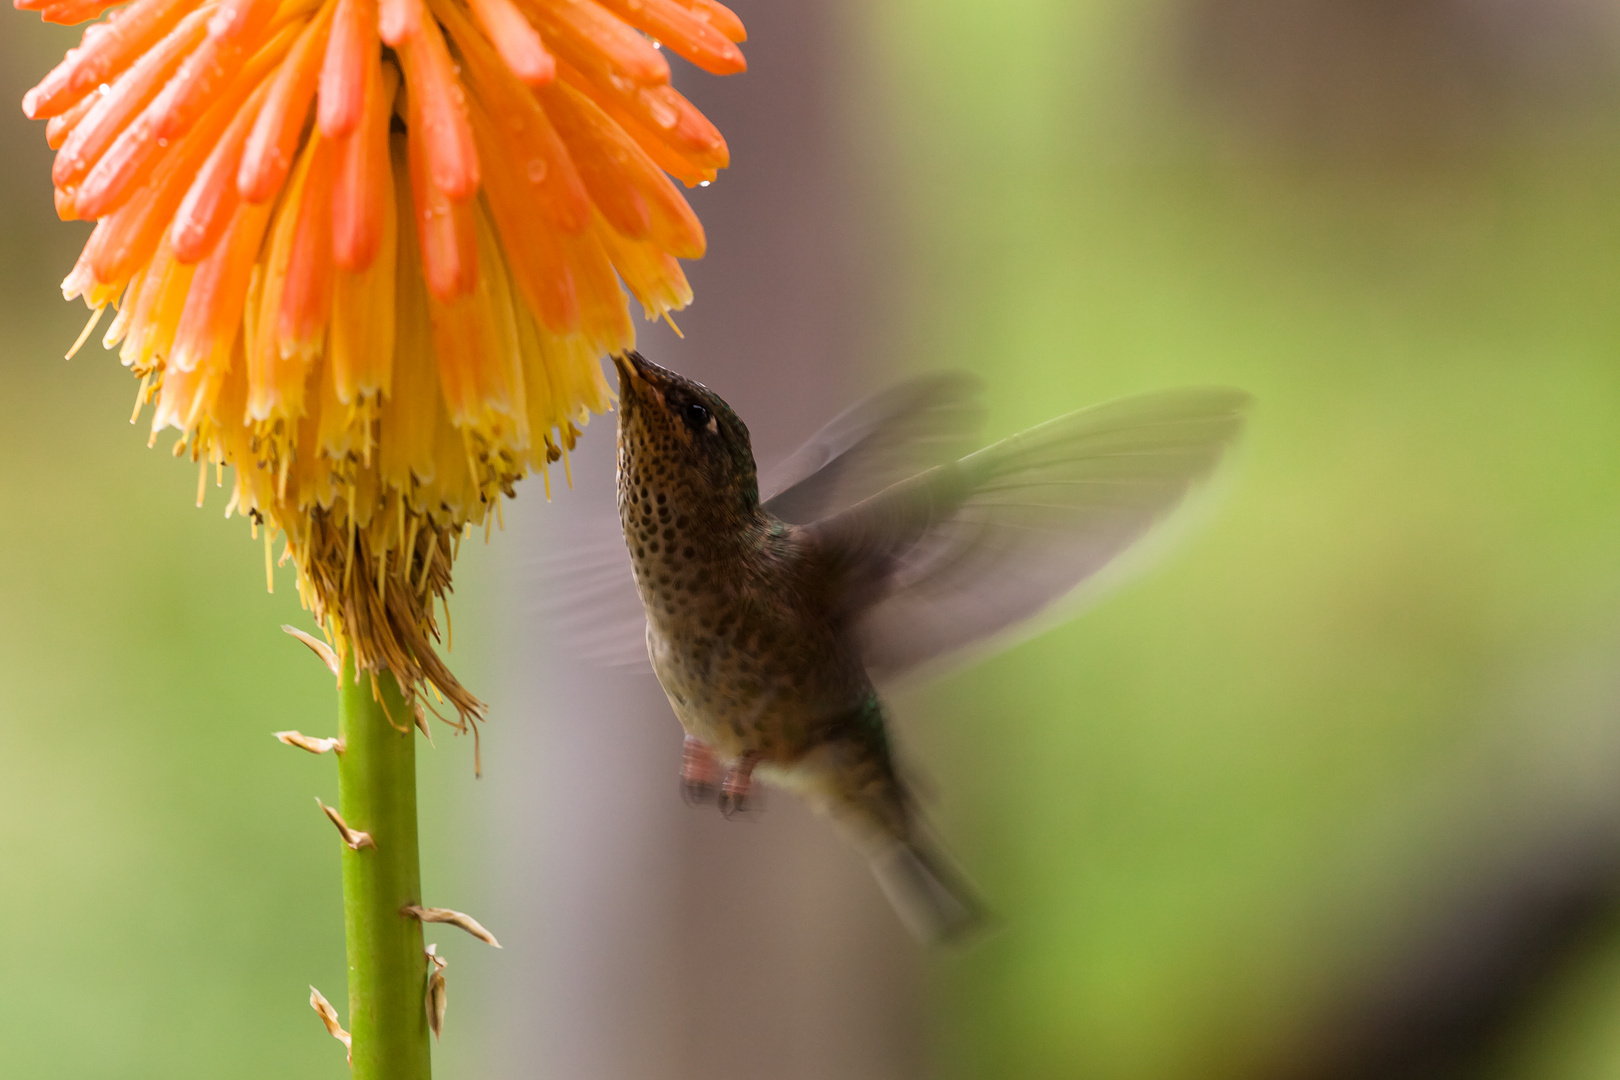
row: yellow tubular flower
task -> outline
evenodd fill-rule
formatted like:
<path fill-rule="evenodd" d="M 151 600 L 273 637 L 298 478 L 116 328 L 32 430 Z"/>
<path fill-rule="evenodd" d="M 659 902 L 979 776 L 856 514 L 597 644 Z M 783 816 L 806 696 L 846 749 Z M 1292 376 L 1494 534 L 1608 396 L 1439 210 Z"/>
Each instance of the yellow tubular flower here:
<path fill-rule="evenodd" d="M 705 233 L 670 175 L 692 187 L 729 163 L 724 138 L 669 82 L 668 62 L 649 37 L 715 75 L 744 71 L 742 23 L 716 0 L 135 0 L 97 25 L 23 101 L 26 114 L 47 120 L 58 215 L 98 222 L 63 292 L 118 312 L 104 341 L 142 381 L 137 408 L 154 401 L 153 436 L 171 426 L 200 470 L 234 468 L 228 513 L 242 512 L 296 563 L 301 599 L 362 670 L 390 670 L 411 695 L 431 685 L 454 705 L 463 726 L 483 709 L 437 657 L 434 601 L 449 592 L 452 555 L 465 528 L 485 524 L 517 480 L 558 460 L 611 397 L 599 361 L 634 344 L 624 287 L 652 318 L 686 306 L 692 293 L 677 260 L 702 256 Z M 16 0 L 54 23 L 90 20 L 114 5 L 103 0 Z"/>

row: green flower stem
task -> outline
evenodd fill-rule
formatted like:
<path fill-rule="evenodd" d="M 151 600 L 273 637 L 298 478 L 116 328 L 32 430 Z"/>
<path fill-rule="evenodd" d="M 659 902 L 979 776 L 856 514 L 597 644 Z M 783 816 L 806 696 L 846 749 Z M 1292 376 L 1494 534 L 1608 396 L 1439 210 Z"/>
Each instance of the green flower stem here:
<path fill-rule="evenodd" d="M 369 834 L 375 845 L 341 851 L 348 969 L 352 1075 L 357 1080 L 430 1080 L 430 1047 L 425 1002 L 427 967 L 421 923 L 400 909 L 421 903 L 416 803 L 415 732 L 408 709 L 391 674 L 378 675 L 375 685 L 381 689 L 382 701 L 374 699 L 372 678 L 363 674 L 356 682 L 351 659 L 345 666 L 340 691 L 340 734 L 345 746 L 339 758 L 339 810 L 349 827 Z"/>

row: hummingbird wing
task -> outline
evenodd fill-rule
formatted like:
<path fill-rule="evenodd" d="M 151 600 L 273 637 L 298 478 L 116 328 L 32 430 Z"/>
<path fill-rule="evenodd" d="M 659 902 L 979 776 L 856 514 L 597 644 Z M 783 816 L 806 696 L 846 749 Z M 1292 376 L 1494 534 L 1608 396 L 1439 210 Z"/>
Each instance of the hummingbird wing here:
<path fill-rule="evenodd" d="M 910 379 L 860 401 L 833 419 L 796 451 L 767 472 L 760 490 L 774 493 L 762 504 L 767 511 L 789 523 L 805 524 L 863 500 L 898 480 L 960 456 L 975 444 L 983 419 L 982 382 L 973 376 L 958 372 L 926 375 Z"/>
<path fill-rule="evenodd" d="M 1240 431 L 1249 396 L 1227 388 L 1191 388 L 1122 399 L 1066 415 L 908 479 L 805 528 L 814 550 L 831 565 L 840 608 L 853 623 L 870 674 L 886 680 L 1025 620 L 1094 574 L 1175 507 L 1192 485 L 1208 476 Z"/>
<path fill-rule="evenodd" d="M 975 444 L 983 412 L 979 397 L 983 383 L 963 372 L 919 376 L 879 392 L 851 406 L 767 472 L 761 490 L 779 492 L 764 505 L 783 521 L 807 522 L 853 504 L 900 479 L 961 455 Z M 605 669 L 646 669 L 645 612 L 637 592 L 617 513 L 576 512 L 567 536 L 537 562 L 546 614 L 562 646 L 575 658 Z"/>

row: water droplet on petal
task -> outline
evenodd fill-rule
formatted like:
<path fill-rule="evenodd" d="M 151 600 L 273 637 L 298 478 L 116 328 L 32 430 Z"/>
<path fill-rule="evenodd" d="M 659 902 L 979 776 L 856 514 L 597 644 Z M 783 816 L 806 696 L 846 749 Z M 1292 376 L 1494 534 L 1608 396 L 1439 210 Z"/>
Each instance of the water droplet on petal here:
<path fill-rule="evenodd" d="M 707 180 L 701 180 L 699 186 L 705 188 L 711 185 L 711 181 Z"/>

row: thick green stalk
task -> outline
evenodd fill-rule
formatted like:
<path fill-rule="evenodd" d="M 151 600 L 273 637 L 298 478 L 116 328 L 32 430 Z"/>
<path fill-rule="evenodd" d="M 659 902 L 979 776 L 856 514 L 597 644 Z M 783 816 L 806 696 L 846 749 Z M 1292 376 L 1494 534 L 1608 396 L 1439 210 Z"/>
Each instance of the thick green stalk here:
<path fill-rule="evenodd" d="M 356 683 L 351 661 L 346 665 L 340 692 L 340 734 L 345 747 L 339 758 L 340 812 L 350 828 L 369 834 L 374 845 L 341 852 L 349 985 L 349 1016 L 353 1080 L 430 1080 L 429 1032 L 424 1001 L 428 973 L 421 922 L 400 910 L 407 905 L 420 905 L 420 890 L 414 750 L 415 732 L 409 711 L 392 676 L 384 674 L 377 678 L 383 701 L 374 700 L 372 679 L 364 675 Z"/>

